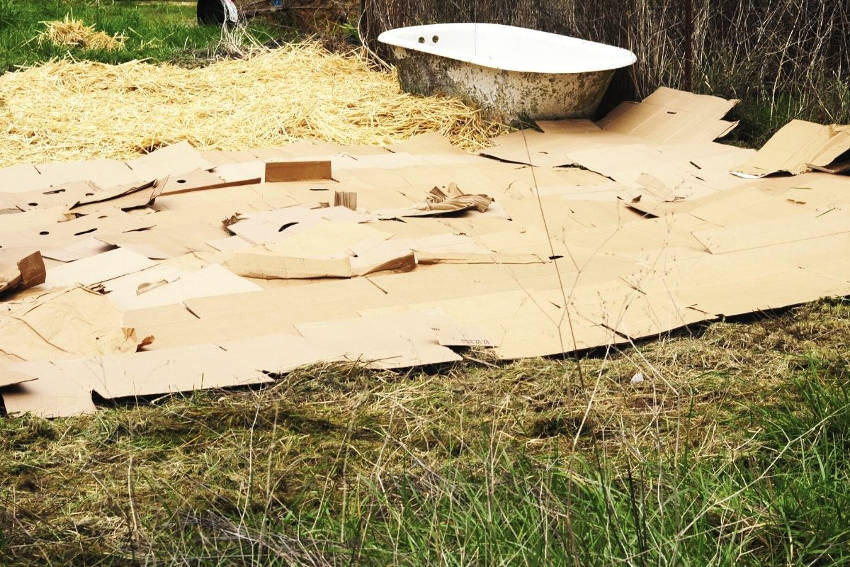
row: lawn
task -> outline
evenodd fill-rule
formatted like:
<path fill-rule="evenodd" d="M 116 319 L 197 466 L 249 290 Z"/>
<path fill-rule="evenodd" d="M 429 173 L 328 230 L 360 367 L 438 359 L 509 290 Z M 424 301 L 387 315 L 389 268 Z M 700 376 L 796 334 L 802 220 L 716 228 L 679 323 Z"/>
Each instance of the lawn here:
<path fill-rule="evenodd" d="M 373 372 L 352 365 L 308 368 L 280 377 L 272 387 L 168 396 L 122 403 L 104 402 L 96 415 L 54 420 L 0 415 L 0 565 L 54 564 L 297 565 L 850 565 L 850 300 L 836 299 L 691 328 L 628 347 L 584 352 L 574 356 L 495 364 L 474 350 L 459 364 L 401 372 Z M 193 3 L 141 1 L 0 1 L 0 72 L 65 55 L 114 63 L 136 59 L 201 64 L 218 51 L 221 30 L 196 26 Z M 114 51 L 69 50 L 34 41 L 46 21 L 70 15 L 126 40 L 125 49 Z M 261 41 L 293 33 L 267 20 L 250 28 Z"/>
<path fill-rule="evenodd" d="M 52 58 L 68 57 L 116 63 L 134 60 L 171 61 L 195 65 L 214 54 L 221 39 L 221 30 L 215 26 L 197 26 L 194 2 L 143 0 L 138 1 L 128 0 L 100 1 L 87 0 L 0 0 L 0 72 L 37 63 Z M 90 50 L 57 46 L 47 42 L 39 42 L 36 38 L 45 28 L 44 21 L 63 20 L 66 16 L 80 20 L 110 35 L 119 35 L 126 38 L 124 48 L 119 50 Z M 268 20 L 254 20 L 247 30 L 261 42 L 278 39 L 292 32 Z"/>

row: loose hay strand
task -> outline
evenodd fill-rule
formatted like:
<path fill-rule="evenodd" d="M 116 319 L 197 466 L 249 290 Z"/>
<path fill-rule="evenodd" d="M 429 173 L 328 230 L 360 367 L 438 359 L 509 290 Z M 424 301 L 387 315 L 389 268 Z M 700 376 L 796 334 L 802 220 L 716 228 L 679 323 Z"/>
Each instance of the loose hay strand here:
<path fill-rule="evenodd" d="M 102 158 L 126 158 L 161 146 L 186 140 L 199 149 L 233 150 L 284 145 L 299 139 L 315 139 L 350 145 L 387 145 L 421 133 L 438 132 L 447 136 L 457 145 L 470 149 L 479 147 L 505 127 L 484 121 L 476 111 L 457 99 L 445 97 L 417 97 L 400 91 L 395 73 L 376 70 L 359 50 L 345 55 L 332 53 L 313 43 L 289 45 L 241 59 L 222 60 L 202 68 L 188 69 L 169 64 L 155 65 L 135 61 L 116 66 L 86 61 L 53 60 L 42 65 L 0 77 L 0 166 L 23 162 Z"/>
<path fill-rule="evenodd" d="M 122 48 L 126 38 L 120 35 L 110 35 L 102 31 L 98 31 L 92 26 L 86 26 L 83 20 L 71 19 L 67 14 L 63 20 L 50 21 L 42 22 L 47 28 L 37 36 L 39 43 L 44 43 L 48 42 L 61 47 L 75 47 L 86 49 L 116 50 Z"/>

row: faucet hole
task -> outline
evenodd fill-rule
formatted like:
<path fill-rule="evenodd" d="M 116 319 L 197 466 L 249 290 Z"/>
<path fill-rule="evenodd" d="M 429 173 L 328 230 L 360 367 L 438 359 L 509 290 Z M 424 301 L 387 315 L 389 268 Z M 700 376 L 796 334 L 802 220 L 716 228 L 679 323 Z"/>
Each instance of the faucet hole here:
<path fill-rule="evenodd" d="M 425 38 L 420 36 L 418 39 L 418 42 L 421 44 L 425 43 Z"/>
<path fill-rule="evenodd" d="M 439 40 L 439 36 L 435 35 L 432 38 L 432 42 L 435 43 L 437 43 Z"/>

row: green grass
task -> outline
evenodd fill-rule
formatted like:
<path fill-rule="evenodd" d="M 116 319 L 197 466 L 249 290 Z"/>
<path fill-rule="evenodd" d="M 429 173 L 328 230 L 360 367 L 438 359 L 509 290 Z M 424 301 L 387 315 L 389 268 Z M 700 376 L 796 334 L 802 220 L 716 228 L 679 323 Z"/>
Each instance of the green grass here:
<path fill-rule="evenodd" d="M 580 361 L 588 391 L 580 388 L 575 361 L 548 359 L 493 366 L 470 363 L 411 373 L 374 373 L 355 368 L 314 368 L 283 376 L 272 388 L 168 397 L 149 403 L 109 406 L 92 416 L 70 419 L 0 418 L 0 564 L 117 564 L 136 563 L 207 565 L 390 565 L 850 565 L 850 389 L 846 337 L 850 335 L 850 303 L 831 300 L 744 322 L 712 324 L 702 330 L 610 354 L 590 353 Z M 633 386 L 629 378 L 639 369 L 649 378 Z"/>
<path fill-rule="evenodd" d="M 128 0 L 101 1 L 89 0 L 0 0 L 0 73 L 21 66 L 33 65 L 52 58 L 69 57 L 113 63 L 118 63 L 138 59 L 157 61 L 175 61 L 179 63 L 198 65 L 198 59 L 213 56 L 221 38 L 221 30 L 215 26 L 197 26 L 194 2 L 178 2 L 147 0 L 134 1 Z M 35 39 L 45 27 L 42 22 L 63 19 L 67 14 L 109 34 L 119 34 L 126 37 L 125 48 L 113 51 L 69 48 L 39 42 Z M 291 36 L 293 31 L 277 26 L 270 20 L 254 20 L 249 25 L 248 31 L 261 42 L 279 39 L 284 36 Z"/>

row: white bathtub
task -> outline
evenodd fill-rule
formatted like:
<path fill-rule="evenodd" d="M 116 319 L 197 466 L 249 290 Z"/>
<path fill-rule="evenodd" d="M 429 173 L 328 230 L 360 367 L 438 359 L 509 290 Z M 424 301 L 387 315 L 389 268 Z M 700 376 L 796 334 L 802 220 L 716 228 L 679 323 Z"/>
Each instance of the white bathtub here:
<path fill-rule="evenodd" d="M 597 109 L 616 69 L 631 66 L 637 59 L 629 50 L 576 38 L 510 26 L 491 24 L 460 23 L 417 26 L 389 30 L 381 34 L 378 39 L 392 48 L 402 87 L 405 91 L 421 95 L 442 94 L 460 97 L 480 107 L 487 117 L 509 122 L 527 118 L 542 119 L 590 117 Z"/>

